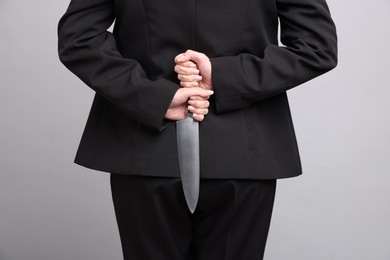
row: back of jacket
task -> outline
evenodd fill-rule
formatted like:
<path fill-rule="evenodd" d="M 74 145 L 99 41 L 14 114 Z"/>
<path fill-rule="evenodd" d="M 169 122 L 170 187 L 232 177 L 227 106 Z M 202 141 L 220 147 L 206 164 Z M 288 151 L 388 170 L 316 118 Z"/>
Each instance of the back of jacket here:
<path fill-rule="evenodd" d="M 164 0 L 73 0 L 58 24 L 59 56 L 64 65 L 96 92 L 92 107 L 76 157 L 75 162 L 89 168 L 116 173 L 179 177 L 175 122 L 163 118 L 179 85 L 174 68 L 174 57 L 188 49 L 204 52 L 210 58 L 212 66 L 212 77 L 215 93 L 210 100 L 210 111 L 200 126 L 201 178 L 239 178 L 262 179 L 291 177 L 301 174 L 300 159 L 286 94 L 287 90 L 326 72 L 335 67 L 337 62 L 337 42 L 336 31 L 325 0 Z M 282 46 L 278 46 L 278 21 L 280 25 Z M 106 31 L 115 19 L 114 33 Z"/>

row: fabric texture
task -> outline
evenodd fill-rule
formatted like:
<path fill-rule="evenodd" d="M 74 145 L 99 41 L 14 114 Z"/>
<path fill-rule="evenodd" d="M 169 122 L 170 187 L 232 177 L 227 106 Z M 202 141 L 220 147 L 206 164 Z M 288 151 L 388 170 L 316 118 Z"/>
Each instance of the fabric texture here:
<path fill-rule="evenodd" d="M 276 186 L 276 180 L 239 180 L 201 179 L 199 203 L 193 215 L 187 207 L 179 178 L 111 174 L 111 184 L 114 206 L 122 244 L 124 260 L 236 260 L 240 259 L 251 260 L 262 260 L 263 256 L 271 218 Z"/>
<path fill-rule="evenodd" d="M 188 49 L 204 52 L 211 60 L 214 95 L 210 100 L 209 113 L 199 127 L 200 143 L 201 178 L 219 178 L 270 179 L 292 177 L 302 173 L 301 164 L 286 91 L 320 75 L 334 68 L 337 63 L 337 41 L 336 30 L 325 0 L 263 0 L 259 1 L 243 0 L 151 1 L 125 0 L 72 0 L 58 24 L 58 51 L 61 62 L 96 93 L 89 116 L 75 159 L 76 163 L 96 170 L 126 174 L 180 177 L 175 122 L 163 119 L 175 93 L 180 86 L 174 69 L 174 57 Z M 282 46 L 278 46 L 278 20 L 280 22 Z M 115 19 L 114 32 L 107 31 Z"/>

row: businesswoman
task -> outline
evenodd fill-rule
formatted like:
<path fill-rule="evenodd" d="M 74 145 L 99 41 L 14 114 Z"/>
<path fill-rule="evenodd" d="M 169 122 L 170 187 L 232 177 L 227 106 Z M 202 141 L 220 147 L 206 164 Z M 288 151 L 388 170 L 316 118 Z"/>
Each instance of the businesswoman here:
<path fill-rule="evenodd" d="M 72 0 L 58 24 L 58 45 L 60 61 L 96 93 L 75 160 L 77 164 L 111 174 L 112 195 L 125 259 L 140 260 L 223 260 L 258 260 L 263 258 L 271 216 L 277 179 L 301 175 L 301 164 L 287 97 L 286 91 L 333 69 L 337 62 L 337 40 L 335 27 L 325 0 Z M 184 119 L 190 111 L 199 122 L 200 192 L 196 210 L 192 213 L 188 210 L 181 185 L 178 154 L 176 121 Z M 281 28 L 280 39 L 283 45 L 278 46 L 278 24 Z M 115 20 L 114 32 L 106 31 Z"/>

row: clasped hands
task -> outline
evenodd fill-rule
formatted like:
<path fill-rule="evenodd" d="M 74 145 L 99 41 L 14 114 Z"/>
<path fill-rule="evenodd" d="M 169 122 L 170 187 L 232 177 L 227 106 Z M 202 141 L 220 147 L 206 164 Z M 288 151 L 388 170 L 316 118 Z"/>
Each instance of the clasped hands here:
<path fill-rule="evenodd" d="M 212 73 L 210 59 L 205 54 L 191 50 L 188 50 L 184 53 L 180 54 L 175 57 L 175 65 L 174 69 L 178 76 L 181 88 L 176 92 L 166 113 L 164 118 L 177 121 L 186 118 L 189 112 L 193 113 L 193 118 L 198 121 L 203 121 L 208 112 L 209 103 L 208 99 L 213 93 L 213 89 L 211 73 Z"/>

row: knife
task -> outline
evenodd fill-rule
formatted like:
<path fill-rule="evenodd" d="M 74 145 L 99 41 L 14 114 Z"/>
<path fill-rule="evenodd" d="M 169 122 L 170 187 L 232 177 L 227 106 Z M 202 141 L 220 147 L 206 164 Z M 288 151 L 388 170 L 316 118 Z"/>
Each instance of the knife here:
<path fill-rule="evenodd" d="M 182 186 L 184 193 L 186 202 L 189 209 L 192 214 L 195 210 L 197 204 L 199 196 L 200 172 L 199 140 L 199 122 L 193 119 L 192 115 L 193 114 L 189 113 L 186 119 L 180 120 L 176 122 L 177 138 L 178 152 L 179 166 L 181 178 Z"/>

